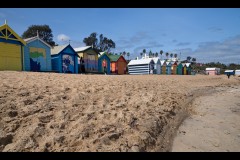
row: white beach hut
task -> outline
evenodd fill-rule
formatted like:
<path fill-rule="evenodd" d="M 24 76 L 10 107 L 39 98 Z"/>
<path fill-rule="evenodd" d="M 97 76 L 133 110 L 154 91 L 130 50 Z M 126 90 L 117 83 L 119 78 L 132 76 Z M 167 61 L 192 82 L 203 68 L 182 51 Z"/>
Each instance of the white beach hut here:
<path fill-rule="evenodd" d="M 240 75 L 240 70 L 235 70 L 235 75 Z"/>
<path fill-rule="evenodd" d="M 160 73 L 161 69 L 161 65 L 160 60 L 159 58 L 152 58 L 155 64 L 154 65 L 154 70 L 155 70 L 154 74 L 160 74 L 161 72 Z"/>
<path fill-rule="evenodd" d="M 128 64 L 128 68 L 129 74 L 151 74 L 153 72 L 154 66 L 155 63 L 154 63 L 153 59 L 147 58 L 149 59 L 143 59 L 131 60 Z"/>

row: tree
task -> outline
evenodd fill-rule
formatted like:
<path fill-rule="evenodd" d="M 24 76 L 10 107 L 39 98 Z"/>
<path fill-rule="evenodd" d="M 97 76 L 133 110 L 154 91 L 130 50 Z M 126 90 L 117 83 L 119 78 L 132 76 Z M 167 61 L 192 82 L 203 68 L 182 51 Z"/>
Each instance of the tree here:
<path fill-rule="evenodd" d="M 191 59 L 191 57 L 189 55 L 187 58 L 188 63 Z"/>
<path fill-rule="evenodd" d="M 128 52 L 127 51 L 128 61 L 129 59 L 130 53 Z"/>
<path fill-rule="evenodd" d="M 173 53 L 171 53 L 170 55 L 171 59 L 173 57 Z"/>
<path fill-rule="evenodd" d="M 54 41 L 53 40 L 53 36 L 51 28 L 50 29 L 49 25 L 33 25 L 29 26 L 27 30 L 22 34 L 22 38 L 24 39 L 33 37 L 37 36 L 37 31 L 39 35 L 39 39 L 40 38 L 50 45 L 50 46 L 54 46 L 56 45 Z"/>
<path fill-rule="evenodd" d="M 192 58 L 192 62 L 195 63 L 196 63 L 196 58 Z"/>
<path fill-rule="evenodd" d="M 153 57 L 152 56 L 152 51 L 150 50 L 149 54 L 149 58 Z"/>
<path fill-rule="evenodd" d="M 158 52 L 156 52 L 155 55 L 155 57 L 158 57 Z"/>
<path fill-rule="evenodd" d="M 126 53 L 124 50 L 123 55 L 125 58 Z"/>
<path fill-rule="evenodd" d="M 166 54 L 167 59 L 168 59 L 169 53 L 167 51 Z"/>
<path fill-rule="evenodd" d="M 161 50 L 160 50 L 161 60 L 162 58 L 163 51 Z"/>
<path fill-rule="evenodd" d="M 143 49 L 143 52 L 145 56 L 146 50 L 147 49 Z"/>
<path fill-rule="evenodd" d="M 143 53 L 141 52 L 140 54 L 142 58 L 143 54 Z"/>
<path fill-rule="evenodd" d="M 92 33 L 91 33 L 89 37 L 84 38 L 83 41 L 87 46 L 93 46 L 93 48 L 97 50 L 99 52 L 103 52 L 105 51 L 110 52 L 111 49 L 116 47 L 116 45 L 114 41 L 103 36 L 103 34 L 101 34 L 99 35 L 99 39 L 97 38 L 97 34 L 98 33 L 94 32 Z"/>
<path fill-rule="evenodd" d="M 177 58 L 177 54 L 174 54 L 174 58 Z"/>
<path fill-rule="evenodd" d="M 115 53 L 115 55 L 118 55 L 118 53 Z"/>
<path fill-rule="evenodd" d="M 122 55 L 123 53 L 121 51 L 119 55 Z"/>

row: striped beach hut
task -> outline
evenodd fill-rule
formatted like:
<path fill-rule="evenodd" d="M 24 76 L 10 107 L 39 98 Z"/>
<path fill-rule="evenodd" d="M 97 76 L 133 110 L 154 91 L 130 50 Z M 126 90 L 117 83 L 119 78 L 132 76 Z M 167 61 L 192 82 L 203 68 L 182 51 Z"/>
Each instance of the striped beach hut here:
<path fill-rule="evenodd" d="M 111 61 L 109 55 L 105 52 L 103 53 L 102 53 L 100 57 L 98 59 L 98 71 L 99 73 L 103 73 L 105 72 L 104 69 L 106 69 L 106 73 L 109 74 L 110 74 L 110 69 L 111 65 L 110 67 Z"/>
<path fill-rule="evenodd" d="M 154 63 L 153 59 L 149 58 L 145 59 L 143 59 L 131 60 L 128 65 L 128 68 L 129 74 L 135 75 L 138 74 L 152 74 L 153 72 L 154 67 Z"/>
<path fill-rule="evenodd" d="M 75 51 L 71 46 L 70 44 L 66 44 L 68 45 L 56 46 L 51 49 L 51 50 L 52 70 L 61 73 L 78 73 L 78 55 Z"/>
<path fill-rule="evenodd" d="M 8 26 L 6 21 L 5 20 L 5 24 L 1 26 L 0 27 L 0 71 L 4 70 L 21 71 L 24 69 L 24 58 L 23 60 L 24 52 L 24 47 L 26 44 L 26 42 L 16 33 Z"/>
<path fill-rule="evenodd" d="M 126 74 L 127 61 L 125 59 L 122 55 L 108 55 L 110 59 L 111 63 L 111 65 L 110 69 L 112 74 L 120 74 L 118 75 Z"/>
<path fill-rule="evenodd" d="M 75 48 L 74 49 L 77 53 L 79 56 L 79 62 L 81 57 L 82 59 L 83 60 L 84 60 L 85 71 L 88 72 L 98 72 L 98 57 L 99 53 L 93 48 L 91 47 L 93 46 L 87 46 L 83 47 Z"/>
<path fill-rule="evenodd" d="M 153 74 L 160 74 L 161 72 L 161 66 L 160 59 L 158 58 L 152 58 L 155 64 L 154 65 L 154 70 Z"/>
<path fill-rule="evenodd" d="M 178 62 L 177 69 L 177 74 L 179 75 L 183 75 L 183 64 L 180 62 Z"/>
<path fill-rule="evenodd" d="M 35 37 L 29 38 L 24 40 L 27 44 L 24 48 L 24 70 L 27 71 L 51 71 L 52 69 L 51 60 L 51 56 L 50 49 L 51 51 L 51 46 L 41 39 L 40 39 L 38 35 Z"/>

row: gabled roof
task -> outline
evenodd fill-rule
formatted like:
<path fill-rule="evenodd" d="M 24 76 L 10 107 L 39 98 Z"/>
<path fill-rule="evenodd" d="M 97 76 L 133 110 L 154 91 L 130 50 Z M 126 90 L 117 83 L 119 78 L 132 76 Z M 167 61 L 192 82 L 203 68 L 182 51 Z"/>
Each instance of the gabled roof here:
<path fill-rule="evenodd" d="M 105 55 L 111 60 L 109 56 L 106 52 L 103 52 L 99 58 L 99 59 Z"/>
<path fill-rule="evenodd" d="M 162 66 L 165 62 L 165 60 L 162 60 L 160 62 Z"/>
<path fill-rule="evenodd" d="M 86 47 L 81 47 L 75 48 L 73 49 L 77 52 L 82 52 L 93 47 L 89 46 L 84 46 Z"/>
<path fill-rule="evenodd" d="M 111 61 L 115 62 L 122 56 L 119 55 L 108 55 Z"/>
<path fill-rule="evenodd" d="M 136 60 L 132 60 L 127 64 L 130 65 L 139 65 L 146 64 L 150 64 L 150 63 L 152 60 L 154 64 L 154 61 L 153 60 L 149 58 L 150 59 L 142 59 Z"/>
<path fill-rule="evenodd" d="M 5 24 L 1 26 L 0 27 L 0 31 L 4 36 L 6 39 L 16 40 L 20 41 L 23 45 L 26 45 L 26 42 L 15 32 L 6 24 Z M 10 32 L 10 33 L 9 35 L 7 31 L 7 34 L 6 35 L 1 32 L 3 30 L 5 29 Z M 10 37 L 12 34 L 15 38 L 16 36 L 16 39 Z"/>
<path fill-rule="evenodd" d="M 33 37 L 25 39 L 23 40 L 27 43 L 29 43 L 33 41 L 38 39 L 40 41 L 49 47 L 52 48 L 50 45 L 37 36 L 36 36 L 34 37 Z"/>
<path fill-rule="evenodd" d="M 55 55 L 59 53 L 69 45 L 70 44 L 65 44 L 67 45 L 55 46 L 52 48 L 51 49 L 51 55 Z"/>
<path fill-rule="evenodd" d="M 188 68 L 191 64 L 192 63 L 186 63 L 186 65 Z"/>
<path fill-rule="evenodd" d="M 152 58 L 155 64 L 159 62 L 160 64 L 160 59 L 156 57 L 154 58 Z"/>

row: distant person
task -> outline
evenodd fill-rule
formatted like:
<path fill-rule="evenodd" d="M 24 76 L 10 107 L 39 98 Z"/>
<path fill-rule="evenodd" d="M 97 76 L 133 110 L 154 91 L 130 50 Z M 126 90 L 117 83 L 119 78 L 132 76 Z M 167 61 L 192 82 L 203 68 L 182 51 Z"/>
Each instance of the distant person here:
<path fill-rule="evenodd" d="M 84 60 L 82 60 L 81 65 L 81 72 L 84 73 L 85 73 L 85 67 Z"/>
<path fill-rule="evenodd" d="M 227 73 L 228 79 L 230 78 L 230 73 Z"/>

